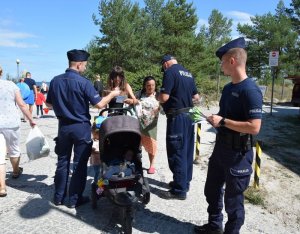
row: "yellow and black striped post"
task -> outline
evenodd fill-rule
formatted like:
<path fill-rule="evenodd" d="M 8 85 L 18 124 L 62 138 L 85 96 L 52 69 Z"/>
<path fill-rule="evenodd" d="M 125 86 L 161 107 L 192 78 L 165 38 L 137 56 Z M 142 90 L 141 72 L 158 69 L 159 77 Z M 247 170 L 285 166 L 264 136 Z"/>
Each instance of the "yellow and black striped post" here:
<path fill-rule="evenodd" d="M 196 138 L 196 142 L 195 146 L 196 144 L 195 151 L 195 158 L 193 163 L 196 164 L 200 164 L 200 144 L 201 136 L 200 138 L 201 128 L 201 123 L 197 123 Z"/>
<path fill-rule="evenodd" d="M 257 140 L 256 145 L 256 153 L 255 164 L 254 181 L 254 188 L 259 188 L 259 182 L 260 172 L 261 160 L 262 150 L 261 150 L 259 142 Z"/>

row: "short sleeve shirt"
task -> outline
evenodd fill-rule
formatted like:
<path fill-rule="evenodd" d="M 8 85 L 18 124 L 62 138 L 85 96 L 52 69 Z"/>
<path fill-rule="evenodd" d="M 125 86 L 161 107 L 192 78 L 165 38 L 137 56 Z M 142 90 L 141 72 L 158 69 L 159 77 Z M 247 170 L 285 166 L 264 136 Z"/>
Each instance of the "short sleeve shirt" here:
<path fill-rule="evenodd" d="M 52 79 L 50 83 L 49 90 L 46 102 L 52 104 L 55 113 L 58 118 L 70 121 L 79 122 L 89 122 L 91 117 L 89 113 L 89 102 L 93 105 L 97 104 L 101 99 L 98 92 L 95 89 L 90 80 L 89 80 L 82 76 L 76 71 L 71 69 L 67 69 L 65 73 L 57 76 Z"/>
<path fill-rule="evenodd" d="M 31 78 L 26 78 L 25 77 L 24 82 L 29 86 L 30 90 L 33 90 L 33 86 L 37 85 L 36 84 L 35 80 Z"/>
<path fill-rule="evenodd" d="M 30 94 L 30 89 L 28 85 L 24 82 L 20 82 L 16 84 L 19 88 L 22 96 L 23 100 L 27 98 Z"/>
<path fill-rule="evenodd" d="M 170 96 L 167 102 L 163 104 L 164 111 L 167 112 L 171 109 L 179 109 L 193 106 L 192 97 L 199 92 L 197 90 L 194 79 L 192 75 L 189 71 L 179 64 L 174 64 L 164 72 L 164 75 L 160 92 L 170 95 Z"/>
<path fill-rule="evenodd" d="M 0 104 L 1 108 L 0 115 L 0 128 L 15 128 L 20 126 L 20 112 L 17 107 L 16 105 L 15 98 L 15 93 L 19 90 L 18 86 L 11 81 L 3 80 L 0 79 Z"/>
<path fill-rule="evenodd" d="M 263 99 L 261 91 L 259 88 L 251 79 L 248 78 L 237 84 L 230 83 L 224 86 L 220 102 L 220 108 L 219 115 L 223 117 L 237 121 L 245 121 L 251 119 L 262 119 L 262 105 Z M 224 130 L 227 128 L 219 128 Z"/>

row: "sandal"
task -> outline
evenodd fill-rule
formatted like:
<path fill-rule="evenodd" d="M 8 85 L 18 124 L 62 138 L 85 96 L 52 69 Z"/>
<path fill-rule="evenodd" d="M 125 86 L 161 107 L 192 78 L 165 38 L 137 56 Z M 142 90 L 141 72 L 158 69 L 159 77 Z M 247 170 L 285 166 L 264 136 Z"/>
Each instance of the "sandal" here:
<path fill-rule="evenodd" d="M 23 168 L 21 167 L 19 167 L 19 169 L 18 173 L 14 173 L 12 174 L 12 178 L 16 179 L 20 177 L 19 176 L 23 173 Z"/>
<path fill-rule="evenodd" d="M 6 197 L 7 195 L 6 189 L 2 189 L 4 190 L 0 190 L 3 192 L 0 192 L 0 197 Z"/>
<path fill-rule="evenodd" d="M 155 174 L 155 168 L 154 167 L 150 167 L 147 172 L 149 174 Z"/>

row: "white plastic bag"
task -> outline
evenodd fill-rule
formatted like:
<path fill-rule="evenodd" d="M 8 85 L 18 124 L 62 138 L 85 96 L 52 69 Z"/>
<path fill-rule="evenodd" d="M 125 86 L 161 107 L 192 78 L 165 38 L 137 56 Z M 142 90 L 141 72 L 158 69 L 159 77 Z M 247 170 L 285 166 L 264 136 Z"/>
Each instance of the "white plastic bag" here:
<path fill-rule="evenodd" d="M 29 133 L 26 140 L 26 146 L 27 154 L 30 160 L 34 160 L 39 158 L 48 156 L 50 149 L 49 145 L 44 135 L 43 134 L 37 126 L 36 126 L 32 128 Z"/>
<path fill-rule="evenodd" d="M 159 103 L 154 96 L 149 96 L 151 97 L 145 97 L 140 99 L 139 103 L 135 106 L 136 110 L 136 113 L 143 129 L 149 126 L 154 120 L 154 119 L 158 118 L 159 110 Z"/>

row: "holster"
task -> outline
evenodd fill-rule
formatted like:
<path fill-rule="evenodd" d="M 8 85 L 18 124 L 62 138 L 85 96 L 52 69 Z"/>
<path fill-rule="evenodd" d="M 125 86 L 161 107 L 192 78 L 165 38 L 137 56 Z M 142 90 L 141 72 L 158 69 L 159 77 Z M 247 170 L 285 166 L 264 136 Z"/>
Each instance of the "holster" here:
<path fill-rule="evenodd" d="M 253 146 L 252 136 L 251 134 L 235 133 L 218 133 L 216 136 L 216 142 L 219 142 L 226 146 L 227 148 L 240 151 L 245 152 L 249 151 Z"/>

